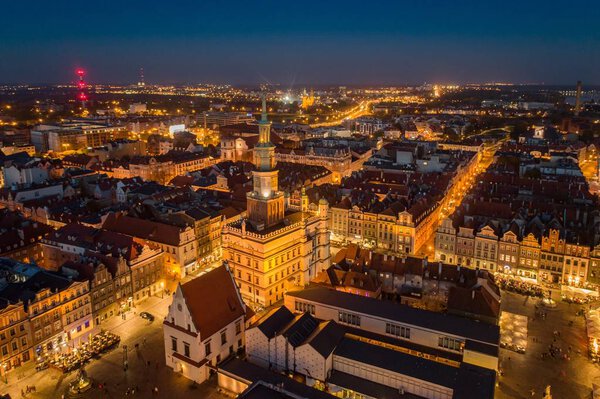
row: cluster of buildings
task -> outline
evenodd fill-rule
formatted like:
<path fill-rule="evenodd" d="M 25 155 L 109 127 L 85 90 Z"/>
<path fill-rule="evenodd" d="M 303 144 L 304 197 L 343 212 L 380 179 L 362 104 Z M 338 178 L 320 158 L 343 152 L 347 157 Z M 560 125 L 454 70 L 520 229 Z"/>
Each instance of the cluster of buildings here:
<path fill-rule="evenodd" d="M 287 162 L 305 165 L 310 165 L 323 166 L 332 172 L 332 183 L 339 184 L 342 178 L 349 176 L 354 172 L 360 170 L 362 166 L 371 156 L 373 151 L 373 144 L 364 138 L 358 139 L 332 138 L 323 138 L 321 139 L 310 139 L 300 141 L 293 145 L 285 146 L 281 146 L 276 149 L 276 159 L 281 162 Z"/>
<path fill-rule="evenodd" d="M 87 338 L 94 328 L 92 313 L 92 301 L 89 282 L 66 274 L 47 271 L 38 266 L 19 262 L 9 258 L 0 258 L 0 363 L 5 371 L 28 363 L 47 356 L 53 356 L 63 351 L 68 350 Z"/>
<path fill-rule="evenodd" d="M 129 131 L 126 126 L 118 125 L 112 125 L 105 123 L 97 123 L 86 121 L 73 121 L 54 125 L 46 125 L 42 124 L 31 129 L 31 144 L 33 144 L 37 153 L 45 153 L 47 152 L 60 153 L 71 151 L 76 151 L 88 148 L 99 147 L 111 141 L 119 139 L 127 139 L 129 135 Z"/>
<path fill-rule="evenodd" d="M 440 216 L 454 195 L 461 191 L 468 181 L 475 173 L 481 153 L 467 151 L 434 149 L 430 152 L 424 152 L 422 147 L 417 143 L 387 144 L 366 163 L 363 169 L 342 181 L 342 199 L 331 206 L 330 226 L 334 239 L 342 241 L 359 241 L 374 248 L 405 254 L 416 254 L 425 244 L 436 229 Z"/>
<path fill-rule="evenodd" d="M 598 235 L 598 211 L 594 197 L 590 193 L 585 178 L 579 174 L 564 172 L 568 165 L 578 170 L 576 153 L 553 152 L 536 160 L 533 154 L 540 149 L 533 149 L 528 153 L 512 151 L 510 146 L 505 146 L 498 152 L 493 164 L 478 179 L 454 215 L 444 220 L 437 229 L 435 243 L 435 259 L 449 263 L 515 275 L 541 282 L 585 286 L 588 282 L 596 284 L 600 261 L 597 257 Z M 563 169 L 551 166 L 563 165 Z"/>
<path fill-rule="evenodd" d="M 292 205 L 280 189 L 274 146 L 270 141 L 270 124 L 264 114 L 259 126 L 259 139 L 253 151 L 255 168 L 252 174 L 252 190 L 247 192 L 245 215 L 223 226 L 223 265 L 178 287 L 163 324 L 166 362 L 173 370 L 199 383 L 205 381 L 213 370 L 217 371 L 219 387 L 241 397 L 273 393 L 293 397 L 353 397 L 376 398 L 399 397 L 446 398 L 493 397 L 498 367 L 499 337 L 499 292 L 490 273 L 438 262 L 429 263 L 419 258 L 388 256 L 351 245 L 331 257 L 328 221 L 332 214 L 324 191 L 314 187 L 312 195 L 323 194 L 317 202 L 311 202 L 306 190 L 301 191 L 299 207 Z M 444 298 L 445 313 L 415 308 L 415 302 L 424 302 L 428 296 Z M 273 305 L 280 300 L 284 303 L 259 317 L 251 310 Z M 382 298 L 391 295 L 407 298 L 402 304 Z M 243 347 L 246 355 L 245 361 L 235 357 Z"/>
<path fill-rule="evenodd" d="M 382 398 L 412 397 L 419 398 L 493 398 L 498 362 L 500 330 L 497 325 L 473 320 L 449 314 L 438 313 L 320 286 L 312 286 L 302 290 L 288 291 L 283 296 L 283 306 L 275 307 L 259 318 L 246 306 L 237 286 L 234 272 L 227 264 L 178 287 L 163 324 L 166 362 L 173 370 L 198 383 L 206 381 L 212 369 L 217 371 L 219 388 L 241 397 L 262 393 L 288 394 L 292 397 L 349 397 Z M 245 348 L 246 361 L 237 357 L 241 348 Z"/>
<path fill-rule="evenodd" d="M 275 157 L 278 162 L 294 163 L 303 165 L 322 166 L 328 169 L 332 174 L 332 182 L 338 185 L 343 177 L 349 176 L 352 172 L 360 169 L 365 161 L 371 157 L 373 149 L 377 145 L 365 138 L 338 137 L 316 138 L 301 140 L 298 136 L 293 139 L 283 139 L 284 134 L 272 134 L 272 141 L 275 145 Z M 259 127 L 255 124 L 241 123 L 243 124 L 228 125 L 220 127 L 221 137 L 221 159 L 233 161 L 252 161 L 253 153 L 259 141 Z"/>
<path fill-rule="evenodd" d="M 498 324 L 500 313 L 500 292 L 490 272 L 439 262 L 431 262 L 426 259 L 409 256 L 395 256 L 378 253 L 351 244 L 339 250 L 333 258 L 330 268 L 320 273 L 312 282 L 335 290 L 373 298 L 395 300 L 414 307 L 446 312 L 492 324 Z"/>

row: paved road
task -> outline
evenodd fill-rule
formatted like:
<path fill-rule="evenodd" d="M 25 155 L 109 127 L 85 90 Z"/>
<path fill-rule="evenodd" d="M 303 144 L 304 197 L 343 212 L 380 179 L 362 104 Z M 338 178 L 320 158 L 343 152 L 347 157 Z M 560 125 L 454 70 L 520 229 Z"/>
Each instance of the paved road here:
<path fill-rule="evenodd" d="M 518 294 L 502 291 L 502 309 L 529 317 L 528 330 L 528 346 L 526 355 L 500 349 L 501 365 L 504 375 L 500 377 L 496 395 L 497 399 L 516 398 L 542 398 L 545 385 L 551 385 L 554 398 L 590 398 L 592 382 L 600 383 L 600 367 L 589 361 L 587 354 L 587 343 L 584 318 L 575 314 L 582 306 L 560 302 L 556 309 L 548 309 L 545 321 L 538 317 L 534 319 L 535 310 L 534 305 L 537 301 Z M 541 360 L 541 354 L 548 351 L 548 346 L 552 343 L 559 346 L 566 352 L 571 347 L 570 360 L 552 359 Z M 561 332 L 554 342 L 554 330 Z M 568 324 L 573 320 L 573 326 Z"/>

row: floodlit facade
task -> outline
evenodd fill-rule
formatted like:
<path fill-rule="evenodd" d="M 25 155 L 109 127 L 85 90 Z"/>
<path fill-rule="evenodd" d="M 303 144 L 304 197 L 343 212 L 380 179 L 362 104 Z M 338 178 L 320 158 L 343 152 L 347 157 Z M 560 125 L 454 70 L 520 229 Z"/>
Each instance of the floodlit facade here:
<path fill-rule="evenodd" d="M 209 376 L 209 367 L 218 365 L 221 361 L 234 354 L 244 346 L 245 317 L 251 317 L 251 310 L 247 309 L 239 293 L 228 266 L 224 264 L 210 272 L 178 286 L 173 296 L 173 300 L 163 324 L 166 364 L 176 372 L 198 383 L 204 382 Z"/>
<path fill-rule="evenodd" d="M 243 298 L 249 303 L 261 306 L 267 306 L 282 298 L 284 293 L 290 289 L 305 285 L 321 271 L 330 266 L 330 257 L 328 219 L 328 204 L 323 198 L 317 206 L 308 204 L 308 199 L 304 193 L 301 209 L 293 210 L 286 206 L 285 196 L 278 186 L 278 171 L 275 167 L 274 147 L 270 140 L 270 123 L 266 118 L 266 106 L 263 100 L 263 115 L 259 125 L 259 141 L 254 150 L 254 161 L 258 170 L 253 172 L 253 190 L 247 194 L 247 219 L 234 222 L 224 226 L 222 242 L 223 248 L 223 257 L 229 263 Z"/>

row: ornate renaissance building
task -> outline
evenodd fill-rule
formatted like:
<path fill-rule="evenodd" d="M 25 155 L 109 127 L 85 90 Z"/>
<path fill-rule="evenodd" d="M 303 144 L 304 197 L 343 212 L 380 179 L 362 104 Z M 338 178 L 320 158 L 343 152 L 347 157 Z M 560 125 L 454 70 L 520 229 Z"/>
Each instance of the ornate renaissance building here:
<path fill-rule="evenodd" d="M 254 160 L 257 170 L 253 172 L 253 190 L 247 194 L 247 218 L 225 226 L 223 232 L 223 247 L 224 259 L 229 263 L 243 298 L 249 304 L 267 306 L 283 298 L 283 294 L 294 287 L 304 286 L 321 271 L 327 269 L 330 264 L 330 255 L 328 221 L 328 202 L 322 198 L 318 205 L 308 203 L 308 198 L 304 193 L 301 207 L 297 209 L 290 207 L 287 195 L 279 190 L 275 156 L 275 147 L 270 140 L 270 131 L 271 123 L 267 120 L 266 105 L 264 99 L 262 117 L 259 123 L 259 141 L 254 150 Z"/>

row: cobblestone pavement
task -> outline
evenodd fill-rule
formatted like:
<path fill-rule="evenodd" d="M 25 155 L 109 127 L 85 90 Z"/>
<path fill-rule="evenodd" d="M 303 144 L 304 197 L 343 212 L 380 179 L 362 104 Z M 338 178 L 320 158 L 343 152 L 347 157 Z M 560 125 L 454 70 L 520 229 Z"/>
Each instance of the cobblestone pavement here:
<path fill-rule="evenodd" d="M 497 399 L 514 398 L 542 398 L 545 385 L 551 385 L 554 398 L 590 398 L 592 383 L 600 383 L 600 367 L 589 360 L 587 353 L 587 342 L 584 317 L 575 315 L 583 306 L 558 302 L 555 309 L 544 309 L 547 315 L 545 319 L 535 316 L 535 306 L 539 299 L 528 298 L 523 295 L 502 291 L 502 309 L 529 317 L 528 328 L 528 346 L 525 355 L 504 349 L 500 350 L 500 365 L 503 375 L 499 377 L 496 395 Z M 567 354 L 570 348 L 569 360 L 554 358 L 542 359 L 541 354 L 548 351 L 549 344 L 557 345 Z M 554 331 L 558 331 L 560 335 L 555 338 Z"/>
<path fill-rule="evenodd" d="M 132 397 L 125 395 L 127 389 L 136 388 L 137 392 L 133 397 L 145 398 L 206 398 L 211 399 L 226 398 L 217 391 L 216 377 L 204 384 L 198 385 L 175 373 L 164 365 L 165 352 L 162 329 L 162 322 L 170 304 L 170 295 L 161 297 L 153 297 L 146 300 L 127 314 L 126 321 L 116 316 L 100 326 L 121 336 L 121 346 L 88 363 L 85 368 L 88 375 L 95 383 L 95 388 L 80 396 L 87 399 Z M 70 382 L 76 378 L 76 371 L 66 374 L 54 369 L 47 369 L 39 372 L 35 371 L 34 365 L 33 363 L 8 374 L 8 384 L 3 381 L 0 382 L 0 393 L 9 393 L 14 399 L 21 398 L 21 390 L 28 386 L 36 386 L 36 393 L 25 394 L 25 398 L 62 398 L 63 393 L 68 398 L 67 391 Z M 154 322 L 149 322 L 138 316 L 141 311 L 148 311 L 155 316 Z M 127 355 L 128 371 L 122 368 Z M 151 395 L 154 387 L 158 387 L 158 395 Z M 171 290 L 175 287 L 176 283 L 172 281 L 168 284 Z M 106 389 L 100 390 L 97 384 L 103 384 Z M 127 345 L 127 351 L 123 348 Z"/>

